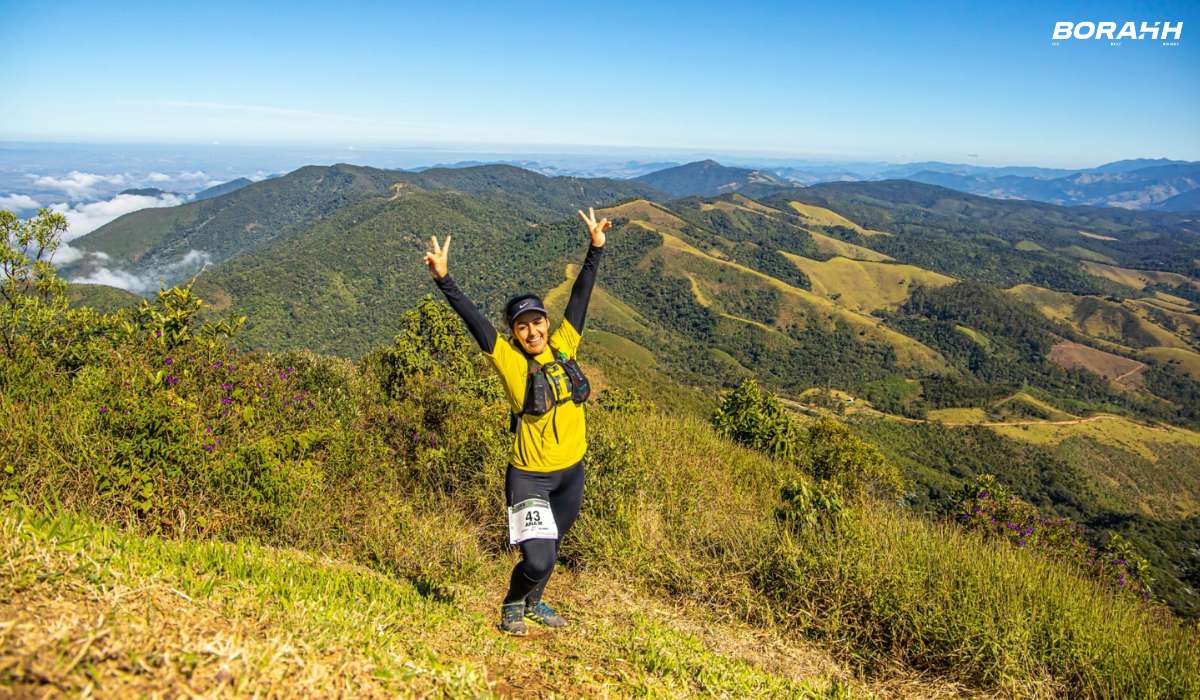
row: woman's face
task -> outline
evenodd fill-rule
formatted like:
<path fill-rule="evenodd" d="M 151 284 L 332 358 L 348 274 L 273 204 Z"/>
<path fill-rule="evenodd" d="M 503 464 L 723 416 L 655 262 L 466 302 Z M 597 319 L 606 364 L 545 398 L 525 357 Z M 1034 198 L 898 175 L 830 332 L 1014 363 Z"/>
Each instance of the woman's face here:
<path fill-rule="evenodd" d="M 513 323 L 513 334 L 528 354 L 537 355 L 545 349 L 548 337 L 548 320 L 545 314 L 538 311 L 527 311 L 516 318 Z"/>

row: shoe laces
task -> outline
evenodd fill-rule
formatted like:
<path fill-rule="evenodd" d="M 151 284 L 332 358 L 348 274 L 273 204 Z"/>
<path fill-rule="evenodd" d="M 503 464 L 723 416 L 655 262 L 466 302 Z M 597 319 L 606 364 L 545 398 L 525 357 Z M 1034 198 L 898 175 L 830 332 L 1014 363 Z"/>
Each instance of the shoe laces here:
<path fill-rule="evenodd" d="M 502 606 L 503 612 L 503 618 L 505 622 L 513 622 L 520 621 L 524 615 L 524 603 L 514 603 L 512 604 L 506 604 Z"/>
<path fill-rule="evenodd" d="M 527 612 L 531 612 L 539 616 L 546 618 L 555 616 L 557 614 L 555 611 L 542 601 L 540 601 L 528 608 Z"/>

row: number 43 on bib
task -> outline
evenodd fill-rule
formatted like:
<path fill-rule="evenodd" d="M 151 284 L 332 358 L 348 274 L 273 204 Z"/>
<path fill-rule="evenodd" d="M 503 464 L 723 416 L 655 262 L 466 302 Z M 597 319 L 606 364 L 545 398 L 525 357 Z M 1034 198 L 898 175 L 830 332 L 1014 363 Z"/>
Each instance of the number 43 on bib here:
<path fill-rule="evenodd" d="M 510 544 L 515 545 L 530 539 L 558 539 L 558 534 L 557 526 L 550 505 L 546 500 L 539 498 L 531 498 L 516 504 L 508 508 Z"/>

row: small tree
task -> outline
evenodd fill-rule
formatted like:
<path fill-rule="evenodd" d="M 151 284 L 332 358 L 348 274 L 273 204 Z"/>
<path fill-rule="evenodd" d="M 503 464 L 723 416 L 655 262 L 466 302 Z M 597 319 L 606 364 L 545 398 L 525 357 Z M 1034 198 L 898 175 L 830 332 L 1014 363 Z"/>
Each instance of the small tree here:
<path fill-rule="evenodd" d="M 774 394 L 761 392 L 754 380 L 746 378 L 739 388 L 727 396 L 711 421 L 717 431 L 744 445 L 765 451 L 782 459 L 791 460 L 796 458 L 800 433 Z"/>
<path fill-rule="evenodd" d="M 419 375 L 438 382 L 452 382 L 487 398 L 498 398 L 501 394 L 498 378 L 486 368 L 462 322 L 449 306 L 426 295 L 402 317 L 400 333 L 395 337 L 395 345 L 391 348 L 376 350 L 363 358 L 362 363 L 373 368 L 384 391 L 394 398 L 399 396 L 406 383 Z"/>
<path fill-rule="evenodd" d="M 65 294 L 66 283 L 58 277 L 50 259 L 58 248 L 67 229 L 67 221 L 63 215 L 42 209 L 36 217 L 22 222 L 13 212 L 0 209 L 0 340 L 6 353 L 12 354 L 17 335 L 26 335 L 36 339 L 42 337 L 65 311 L 68 303 Z"/>

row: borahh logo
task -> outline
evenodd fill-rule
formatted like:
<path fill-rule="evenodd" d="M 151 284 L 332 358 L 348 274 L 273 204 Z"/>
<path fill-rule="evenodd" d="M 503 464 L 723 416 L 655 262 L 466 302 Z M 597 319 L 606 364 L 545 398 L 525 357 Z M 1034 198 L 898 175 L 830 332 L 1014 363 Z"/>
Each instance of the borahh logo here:
<path fill-rule="evenodd" d="M 1141 22 L 1140 32 L 1135 29 L 1136 22 L 1129 21 L 1124 23 L 1119 32 L 1117 32 L 1118 22 L 1056 22 L 1052 39 L 1057 40 L 1072 39 L 1105 39 L 1116 41 L 1127 39 L 1141 39 L 1145 38 L 1167 40 L 1170 35 L 1175 41 L 1180 39 L 1183 26 L 1182 20 L 1173 25 L 1169 22 L 1154 22 L 1152 26 L 1147 22 Z"/>

